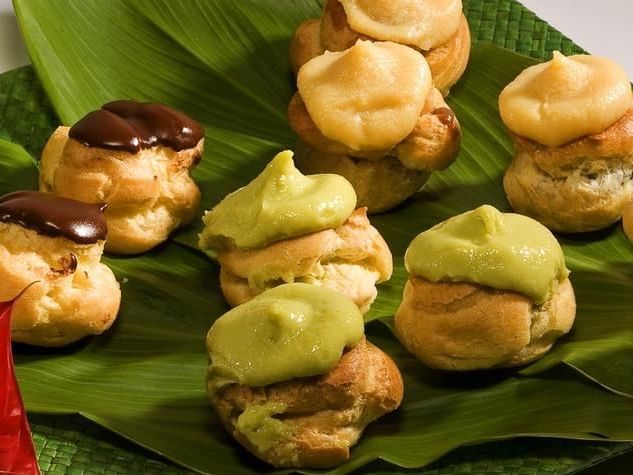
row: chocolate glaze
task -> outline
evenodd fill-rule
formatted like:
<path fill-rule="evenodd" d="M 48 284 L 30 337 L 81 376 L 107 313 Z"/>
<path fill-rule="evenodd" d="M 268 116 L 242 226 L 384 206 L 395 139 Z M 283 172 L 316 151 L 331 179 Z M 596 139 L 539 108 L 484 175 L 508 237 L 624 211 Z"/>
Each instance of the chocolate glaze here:
<path fill-rule="evenodd" d="M 203 128 L 195 121 L 183 113 L 161 104 L 153 103 L 143 103 L 126 100 L 120 100 L 104 104 L 101 109 L 89 113 L 70 128 L 69 136 L 89 147 L 94 147 L 117 150 L 122 150 L 132 153 L 136 153 L 143 149 L 150 148 L 160 144 L 178 151 L 195 147 L 204 134 Z"/>
<path fill-rule="evenodd" d="M 93 244 L 106 238 L 107 232 L 107 226 L 104 214 L 107 205 L 104 203 L 90 204 L 70 199 L 57 197 L 51 193 L 47 193 L 32 191 L 17 191 L 0 197 L 0 222 L 16 224 L 35 231 L 39 234 L 51 237 L 63 237 L 80 244 Z"/>
<path fill-rule="evenodd" d="M 434 110 L 432 114 L 436 115 L 442 124 L 450 128 L 455 126 L 455 121 L 456 117 L 454 113 L 450 108 L 445 107 L 441 107 Z"/>

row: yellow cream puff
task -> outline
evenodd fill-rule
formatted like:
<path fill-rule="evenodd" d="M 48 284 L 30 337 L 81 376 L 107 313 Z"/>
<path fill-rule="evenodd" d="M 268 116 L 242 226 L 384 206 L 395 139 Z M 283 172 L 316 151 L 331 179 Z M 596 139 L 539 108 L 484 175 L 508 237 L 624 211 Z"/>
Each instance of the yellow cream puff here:
<path fill-rule="evenodd" d="M 119 286 L 111 270 L 100 262 L 108 229 L 104 215 L 105 204 L 89 204 L 32 191 L 19 191 L 0 197 L 0 301 L 10 301 L 24 291 L 14 306 L 11 325 L 13 341 L 42 346 L 62 346 L 88 336 L 102 333 L 113 324 L 119 309 L 121 294 Z"/>
<path fill-rule="evenodd" d="M 385 414 L 399 408 L 403 395 L 403 382 L 398 368 L 390 357 L 365 339 L 362 316 L 352 302 L 340 294 L 327 289 L 305 284 L 296 283 L 283 285 L 267 291 L 222 316 L 214 324 L 206 337 L 210 364 L 207 375 L 207 386 L 211 402 L 227 431 L 251 453 L 275 467 L 296 468 L 332 468 L 349 459 L 351 447 L 358 441 L 367 425 Z"/>
<path fill-rule="evenodd" d="M 267 289 L 287 282 L 304 282 L 337 290 L 353 300 L 363 312 L 367 311 L 377 295 L 376 284 L 388 280 L 392 272 L 392 256 L 386 243 L 377 230 L 368 221 L 365 209 L 355 209 L 356 197 L 352 186 L 342 177 L 335 175 L 304 176 L 294 167 L 291 151 L 279 153 L 260 175 L 246 186 L 229 195 L 204 216 L 205 227 L 200 237 L 200 249 L 215 252 L 221 268 L 220 280 L 223 293 L 231 306 L 239 305 Z"/>
<path fill-rule="evenodd" d="M 40 172 L 40 190 L 53 192 L 60 196 L 91 203 L 108 202 L 106 214 L 109 230 L 106 251 L 118 254 L 131 254 L 145 252 L 166 240 L 173 230 L 190 222 L 195 216 L 200 199 L 200 192 L 190 175 L 190 169 L 200 161 L 203 150 L 203 128 L 189 117 L 164 105 L 129 101 L 115 101 L 105 105 L 99 110 L 91 112 L 71 127 L 59 127 L 52 135 L 43 151 Z"/>
<path fill-rule="evenodd" d="M 556 51 L 551 61 L 528 68 L 504 89 L 499 98 L 499 106 L 502 119 L 510 131 L 514 142 L 514 159 L 504 176 L 504 186 L 509 202 L 517 212 L 533 217 L 553 230 L 563 232 L 583 232 L 601 229 L 619 220 L 624 212 L 624 208 L 633 198 L 633 97 L 629 80 L 622 68 L 611 60 L 595 56 L 581 55 L 566 57 Z"/>
<path fill-rule="evenodd" d="M 433 171 L 446 169 L 458 155 L 461 139 L 461 130 L 455 115 L 432 84 L 429 68 L 423 57 L 410 48 L 395 43 L 360 41 L 346 51 L 334 53 L 326 53 L 311 60 L 302 67 L 298 76 L 298 91 L 289 103 L 288 114 L 290 124 L 301 140 L 297 153 L 297 164 L 304 173 L 337 173 L 348 179 L 356 190 L 359 206 L 367 207 L 370 213 L 384 211 L 394 207 L 420 189 Z"/>
<path fill-rule="evenodd" d="M 464 72 L 468 63 L 471 41 L 468 23 L 462 12 L 462 0 L 439 1 L 435 0 L 325 0 L 322 18 L 305 21 L 298 27 L 291 42 L 290 51 L 290 63 L 295 75 L 305 63 L 326 51 L 343 51 L 354 45 L 359 39 L 375 41 L 389 41 L 409 46 L 423 54 L 429 64 L 435 87 L 446 96 L 453 84 L 457 82 Z"/>
<path fill-rule="evenodd" d="M 528 217 L 509 213 L 501 213 L 491 206 L 483 206 L 441 223 L 416 237 L 405 253 L 405 264 L 410 275 L 404 290 L 403 300 L 395 316 L 396 334 L 405 347 L 430 368 L 458 371 L 476 370 L 523 365 L 542 357 L 553 345 L 557 339 L 571 330 L 575 317 L 576 304 L 562 249 L 552 234 L 542 225 Z"/>

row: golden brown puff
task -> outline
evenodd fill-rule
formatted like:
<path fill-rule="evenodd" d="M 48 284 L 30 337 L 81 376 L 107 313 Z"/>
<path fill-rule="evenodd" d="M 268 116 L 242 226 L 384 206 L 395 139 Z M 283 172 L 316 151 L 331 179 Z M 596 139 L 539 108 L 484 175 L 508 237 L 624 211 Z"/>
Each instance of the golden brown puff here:
<path fill-rule="evenodd" d="M 100 262 L 104 246 L 104 240 L 88 244 L 80 244 L 63 237 L 48 237 L 14 223 L 0 223 L 0 301 L 9 301 L 17 297 L 28 286 L 14 306 L 11 325 L 13 341 L 42 346 L 63 346 L 90 335 L 100 334 L 111 326 L 118 313 L 121 297 L 119 285 L 110 269 Z"/>
<path fill-rule="evenodd" d="M 403 383 L 401 375 L 393 360 L 386 354 L 363 338 L 356 347 L 344 353 L 336 366 L 324 376 L 301 378 L 257 388 L 233 384 L 212 398 L 212 403 L 225 427 L 239 443 L 256 456 L 276 467 L 317 469 L 335 467 L 349 459 L 350 449 L 358 440 L 367 425 L 385 414 L 399 408 L 403 395 Z M 263 451 L 239 431 L 237 423 L 239 417 L 248 409 L 270 403 L 282 403 L 285 407 L 282 413 L 275 416 L 288 429 L 282 440 Z"/>
<path fill-rule="evenodd" d="M 633 109 L 630 109 L 624 116 L 601 133 L 586 136 L 561 146 L 547 146 L 513 134 L 515 157 L 504 177 L 504 187 L 509 201 L 517 212 L 533 217 L 553 230 L 561 232 L 585 232 L 603 228 L 619 220 L 623 214 L 626 206 L 633 198 Z"/>
<path fill-rule="evenodd" d="M 412 275 L 405 286 L 403 300 L 395 316 L 396 334 L 405 347 L 429 367 L 436 369 L 462 371 L 516 366 L 526 364 L 543 356 L 559 337 L 569 332 L 574 322 L 576 306 L 573 289 L 568 279 L 562 281 L 546 302 L 537 306 L 527 297 L 516 292 L 467 283 L 432 282 Z"/>
<path fill-rule="evenodd" d="M 200 200 L 200 191 L 190 175 L 190 169 L 199 162 L 203 149 L 203 138 L 195 147 L 178 151 L 166 146 L 158 145 L 133 153 L 123 150 L 112 150 L 95 147 L 88 147 L 69 136 L 69 127 L 59 127 L 53 134 L 43 150 L 40 171 L 40 190 L 53 192 L 60 196 L 87 202 L 107 202 L 109 206 L 106 214 L 109 230 L 106 251 L 118 254 L 132 254 L 144 252 L 165 241 L 172 231 L 189 223 L 195 216 Z"/>
<path fill-rule="evenodd" d="M 356 303 L 362 312 L 366 312 L 377 296 L 376 284 L 388 280 L 392 273 L 392 255 L 385 241 L 368 220 L 365 209 L 357 209 L 342 226 L 276 242 L 260 249 L 243 249 L 231 248 L 218 251 L 218 261 L 221 266 L 220 280 L 223 293 L 232 307 L 243 303 L 269 288 L 288 282 L 304 282 L 323 286 L 342 293 Z"/>

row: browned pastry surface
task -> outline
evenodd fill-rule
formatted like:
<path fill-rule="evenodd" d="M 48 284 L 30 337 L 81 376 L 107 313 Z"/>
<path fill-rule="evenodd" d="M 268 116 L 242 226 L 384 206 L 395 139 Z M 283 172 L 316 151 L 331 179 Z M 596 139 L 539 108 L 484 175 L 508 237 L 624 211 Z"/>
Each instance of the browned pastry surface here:
<path fill-rule="evenodd" d="M 302 378 L 258 388 L 238 385 L 230 386 L 211 400 L 225 428 L 247 449 L 261 459 L 277 467 L 312 468 L 330 468 L 341 464 L 349 458 L 350 448 L 357 442 L 366 426 L 383 415 L 398 408 L 403 396 L 403 382 L 399 370 L 391 358 L 375 346 L 363 339 L 355 348 L 344 353 L 339 362 L 328 374 L 318 377 Z M 235 428 L 237 419 L 247 408 L 277 401 L 286 405 L 285 411 L 276 417 L 288 425 L 289 434 L 267 451 L 262 452 Z"/>
<path fill-rule="evenodd" d="M 113 324 L 119 309 L 121 295 L 119 285 L 110 269 L 100 262 L 104 244 L 103 240 L 93 244 L 79 244 L 63 237 L 49 237 L 15 224 L 0 223 L 0 301 L 10 301 L 31 284 L 15 305 L 12 316 L 12 341 L 42 346 L 62 346 L 89 335 L 102 333 Z"/>
<path fill-rule="evenodd" d="M 515 292 L 466 283 L 434 283 L 419 277 L 411 276 L 405 286 L 403 300 L 395 316 L 396 334 L 405 347 L 424 363 L 432 368 L 458 371 L 517 366 L 528 363 L 544 355 L 552 346 L 557 338 L 569 332 L 574 322 L 576 306 L 573 289 L 568 278 L 561 282 L 553 295 L 542 305 L 536 306 L 525 296 Z"/>
<path fill-rule="evenodd" d="M 52 135 L 43 152 L 40 173 L 40 191 L 52 191 L 61 196 L 91 203 L 108 202 L 106 214 L 109 230 L 106 248 L 108 252 L 127 254 L 143 252 L 163 242 L 174 229 L 188 223 L 194 218 L 200 199 L 200 192 L 188 172 L 200 159 L 203 147 L 203 139 L 193 148 L 179 151 L 160 145 L 145 149 L 133 154 L 124 150 L 111 150 L 86 146 L 68 137 L 68 127 L 59 127 Z"/>
<path fill-rule="evenodd" d="M 587 136 L 559 147 L 546 146 L 513 134 L 515 157 L 504 177 L 504 187 L 510 203 L 516 211 L 531 216 L 554 230 L 564 232 L 580 232 L 596 230 L 609 225 L 620 219 L 626 206 L 633 198 L 633 109 L 630 109 L 621 119 L 601 133 Z"/>
<path fill-rule="evenodd" d="M 342 226 L 277 242 L 263 248 L 246 250 L 234 248 L 218 251 L 218 260 L 222 268 L 220 278 L 222 290 L 229 304 L 233 306 L 241 304 L 267 289 L 286 282 L 306 282 L 324 286 L 343 293 L 356 303 L 363 312 L 367 311 L 376 296 L 375 284 L 389 279 L 392 272 L 392 256 L 386 242 L 368 220 L 365 208 L 356 210 Z"/>

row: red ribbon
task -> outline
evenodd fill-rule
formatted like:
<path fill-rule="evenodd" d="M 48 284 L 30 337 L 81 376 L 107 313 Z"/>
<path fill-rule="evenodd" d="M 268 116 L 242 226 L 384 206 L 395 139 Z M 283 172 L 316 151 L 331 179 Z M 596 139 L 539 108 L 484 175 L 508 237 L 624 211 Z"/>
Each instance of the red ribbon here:
<path fill-rule="evenodd" d="M 15 375 L 12 356 L 10 318 L 13 302 L 0 303 L 0 474 L 6 473 L 24 475 L 40 475 L 36 456 L 24 407 Z"/>

